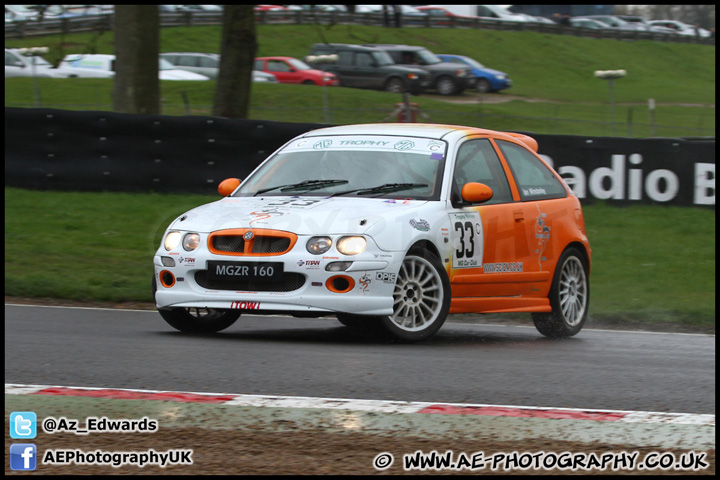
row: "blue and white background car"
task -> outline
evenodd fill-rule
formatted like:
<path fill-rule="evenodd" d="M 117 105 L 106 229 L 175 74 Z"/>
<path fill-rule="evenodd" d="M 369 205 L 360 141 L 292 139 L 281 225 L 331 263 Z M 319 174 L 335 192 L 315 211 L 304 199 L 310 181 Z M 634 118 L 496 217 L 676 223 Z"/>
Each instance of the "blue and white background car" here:
<path fill-rule="evenodd" d="M 436 55 L 445 62 L 460 63 L 471 67 L 472 73 L 477 79 L 476 89 L 482 93 L 491 92 L 495 92 L 512 87 L 512 81 L 507 73 L 486 67 L 476 60 L 466 56 L 458 55 L 440 54 Z"/>
<path fill-rule="evenodd" d="M 345 326 L 378 328 L 400 341 L 418 341 L 437 332 L 449 313 L 486 312 L 531 312 L 539 332 L 552 337 L 572 336 L 581 329 L 588 312 L 590 249 L 585 235 L 580 202 L 562 180 L 535 152 L 538 143 L 524 135 L 463 127 L 423 124 L 377 124 L 331 127 L 308 132 L 284 144 L 243 181 L 228 178 L 218 188 L 225 198 L 181 214 L 167 229 L 154 258 L 153 290 L 158 311 L 169 324 L 182 331 L 220 331 L 235 322 L 241 313 L 283 313 L 301 316 L 335 315 Z"/>

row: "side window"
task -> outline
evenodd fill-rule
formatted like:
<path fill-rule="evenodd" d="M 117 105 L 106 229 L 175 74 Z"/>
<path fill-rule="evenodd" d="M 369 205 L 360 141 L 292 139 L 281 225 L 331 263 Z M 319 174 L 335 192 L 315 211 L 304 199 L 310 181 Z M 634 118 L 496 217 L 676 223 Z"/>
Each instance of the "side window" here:
<path fill-rule="evenodd" d="M 160 58 L 163 58 L 170 62 L 171 64 L 176 65 L 177 60 L 177 56 L 173 55 L 164 55 Z"/>
<path fill-rule="evenodd" d="M 488 17 L 492 17 L 496 16 L 492 13 L 492 11 L 485 7 L 481 5 L 477 6 L 477 16 Z"/>
<path fill-rule="evenodd" d="M 394 51 L 387 51 L 387 52 L 395 63 L 399 64 L 404 63 L 403 61 L 403 57 L 401 53 L 402 52 Z M 412 61 L 408 62 L 406 63 L 412 63 L 410 62 Z"/>
<path fill-rule="evenodd" d="M 373 63 L 373 59 L 370 53 L 362 52 L 358 52 L 355 57 L 357 66 L 371 66 Z"/>
<path fill-rule="evenodd" d="M 198 57 L 200 67 L 209 68 L 218 68 L 219 66 L 217 60 L 213 58 L 205 57 Z"/>
<path fill-rule="evenodd" d="M 268 71 L 279 72 L 287 72 L 289 71 L 289 67 L 285 62 L 277 60 L 269 60 L 268 63 Z"/>
<path fill-rule="evenodd" d="M 508 182 L 497 153 L 488 139 L 477 139 L 468 141 L 462 145 L 458 151 L 454 173 L 453 201 L 460 200 L 460 193 L 463 186 L 469 182 L 478 182 L 488 185 L 493 191 L 493 197 L 486 204 L 508 203 L 512 201 L 512 197 Z"/>
<path fill-rule="evenodd" d="M 262 71 L 263 69 L 263 65 L 264 61 L 262 60 L 255 60 L 253 69 L 256 70 Z"/>
<path fill-rule="evenodd" d="M 567 192 L 563 185 L 552 172 L 547 165 L 523 147 L 506 141 L 496 140 L 509 165 L 516 180 L 522 201 L 540 200 L 567 197 Z"/>
<path fill-rule="evenodd" d="M 191 67 L 196 66 L 196 58 L 191 56 L 179 56 L 177 65 L 180 66 L 187 66 Z"/>
<path fill-rule="evenodd" d="M 338 57 L 337 64 L 340 65 L 351 65 L 353 64 L 352 57 L 352 52 L 350 51 L 342 51 L 338 52 Z"/>

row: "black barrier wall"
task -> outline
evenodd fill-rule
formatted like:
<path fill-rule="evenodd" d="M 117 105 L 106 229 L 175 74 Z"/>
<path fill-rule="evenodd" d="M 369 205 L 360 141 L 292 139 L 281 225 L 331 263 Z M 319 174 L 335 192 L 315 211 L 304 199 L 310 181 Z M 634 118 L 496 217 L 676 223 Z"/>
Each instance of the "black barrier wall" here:
<path fill-rule="evenodd" d="M 215 193 L 219 182 L 228 177 L 243 178 L 271 153 L 296 135 L 329 125 L 228 119 L 203 116 L 162 116 L 42 109 L 5 108 L 5 186 L 25 188 L 90 191 L 151 191 L 167 193 Z M 540 153 L 562 176 L 580 198 L 587 202 L 597 199 L 620 204 L 641 203 L 715 207 L 715 139 L 645 139 L 544 135 L 524 132 L 538 140 Z"/>
<path fill-rule="evenodd" d="M 40 109 L 5 108 L 5 185 L 24 188 L 90 191 L 153 191 L 167 193 L 214 193 L 220 181 L 230 177 L 243 178 L 271 153 L 296 135 L 328 125 L 229 119 L 203 116 L 187 116 L 137 115 L 106 112 Z"/>

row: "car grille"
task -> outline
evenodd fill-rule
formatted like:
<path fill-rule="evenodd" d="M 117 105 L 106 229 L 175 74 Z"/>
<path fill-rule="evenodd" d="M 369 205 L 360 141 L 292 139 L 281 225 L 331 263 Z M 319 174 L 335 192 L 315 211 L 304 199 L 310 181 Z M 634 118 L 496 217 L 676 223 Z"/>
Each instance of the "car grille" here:
<path fill-rule="evenodd" d="M 255 229 L 232 229 L 218 231 L 211 233 L 208 239 L 208 244 L 209 250 L 213 253 L 221 255 L 247 256 L 256 255 L 264 256 L 269 255 L 280 255 L 290 250 L 297 240 L 297 236 L 287 232 L 275 230 Z M 246 233 L 252 232 L 252 238 L 246 239 Z"/>
<path fill-rule="evenodd" d="M 296 290 L 302 287 L 305 282 L 305 277 L 302 273 L 288 272 L 283 273 L 279 280 L 266 281 L 258 280 L 236 279 L 224 279 L 212 280 L 208 279 L 207 270 L 202 270 L 195 273 L 195 280 L 201 287 L 213 290 L 229 290 L 242 291 L 265 292 L 288 292 Z"/>

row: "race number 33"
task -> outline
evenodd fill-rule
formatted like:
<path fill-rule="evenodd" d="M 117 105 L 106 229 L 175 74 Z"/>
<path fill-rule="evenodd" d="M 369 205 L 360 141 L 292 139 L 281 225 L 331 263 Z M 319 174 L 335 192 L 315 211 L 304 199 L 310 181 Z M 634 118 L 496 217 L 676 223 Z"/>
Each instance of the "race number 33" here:
<path fill-rule="evenodd" d="M 451 213 L 450 216 L 454 251 L 453 252 L 453 268 L 476 268 L 482 266 L 483 252 L 483 228 L 479 212 L 468 212 L 466 213 Z"/>

